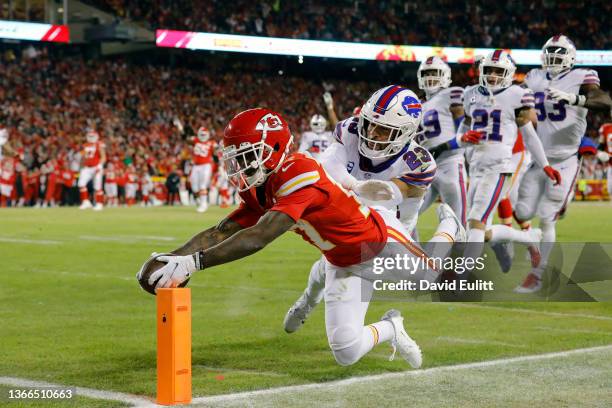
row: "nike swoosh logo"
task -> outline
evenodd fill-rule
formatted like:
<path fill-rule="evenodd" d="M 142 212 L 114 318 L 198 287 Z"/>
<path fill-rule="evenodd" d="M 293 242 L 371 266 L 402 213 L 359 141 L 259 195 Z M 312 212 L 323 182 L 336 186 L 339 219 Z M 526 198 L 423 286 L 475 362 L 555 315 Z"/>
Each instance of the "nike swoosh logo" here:
<path fill-rule="evenodd" d="M 293 162 L 289 164 L 280 170 L 284 171 L 282 172 L 286 172 L 291 166 L 295 164 L 295 162 Z"/>

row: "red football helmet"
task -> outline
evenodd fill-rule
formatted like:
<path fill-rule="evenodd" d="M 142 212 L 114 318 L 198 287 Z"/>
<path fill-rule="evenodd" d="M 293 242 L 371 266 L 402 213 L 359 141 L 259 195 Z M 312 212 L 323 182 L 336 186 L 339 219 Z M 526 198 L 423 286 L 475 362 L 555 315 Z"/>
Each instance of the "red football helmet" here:
<path fill-rule="evenodd" d="M 200 141 L 204 142 L 209 140 L 210 138 L 210 133 L 209 129 L 203 126 L 199 128 L 197 132 L 197 137 Z"/>
<path fill-rule="evenodd" d="M 277 113 L 268 109 L 256 108 L 244 111 L 236 115 L 225 128 L 223 142 L 224 146 L 222 159 L 230 181 L 241 191 L 263 184 L 269 175 L 277 170 L 283 162 L 288 154 L 293 138 L 287 122 Z"/>

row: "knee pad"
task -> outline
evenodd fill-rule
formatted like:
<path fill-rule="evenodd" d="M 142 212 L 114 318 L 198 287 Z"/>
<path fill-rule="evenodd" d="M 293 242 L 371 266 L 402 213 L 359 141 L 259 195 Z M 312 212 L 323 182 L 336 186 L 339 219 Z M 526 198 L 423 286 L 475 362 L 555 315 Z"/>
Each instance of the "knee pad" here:
<path fill-rule="evenodd" d="M 342 325 L 332 329 L 328 336 L 329 345 L 337 361 L 341 365 L 349 365 L 358 360 L 357 354 L 362 335 L 362 328 L 350 325 Z"/>
<path fill-rule="evenodd" d="M 516 205 L 514 211 L 515 217 L 522 222 L 531 220 L 534 217 L 535 213 L 535 208 L 530 208 L 523 202 L 519 201 Z"/>

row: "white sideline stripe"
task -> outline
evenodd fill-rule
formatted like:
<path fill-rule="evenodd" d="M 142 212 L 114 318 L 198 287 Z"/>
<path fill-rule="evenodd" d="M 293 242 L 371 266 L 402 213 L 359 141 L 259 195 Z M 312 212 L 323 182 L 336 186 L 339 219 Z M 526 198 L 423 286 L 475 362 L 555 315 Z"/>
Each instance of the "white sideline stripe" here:
<path fill-rule="evenodd" d="M 435 367 L 427 369 L 398 372 L 356 377 L 324 383 L 315 383 L 292 386 L 280 387 L 247 392 L 204 397 L 197 397 L 192 400 L 192 404 L 211 404 L 217 402 L 228 402 L 247 398 L 308 390 L 331 388 L 335 388 L 358 383 L 388 379 L 406 377 L 412 377 L 428 375 L 451 371 L 475 369 L 516 363 L 528 361 L 535 361 L 565 357 L 570 355 L 606 351 L 612 350 L 612 344 L 609 345 L 556 352 L 507 358 L 455 365 Z"/>
<path fill-rule="evenodd" d="M 54 240 L 34 239 L 26 239 L 16 238 L 4 237 L 0 237 L 0 242 L 16 243 L 35 244 L 50 245 L 54 245 L 63 244 L 61 243 L 63 242 Z"/>
<path fill-rule="evenodd" d="M 528 346 L 518 344 L 505 342 L 492 340 L 484 340 L 464 338 L 453 337 L 445 336 L 439 336 L 434 339 L 440 341 L 444 341 L 454 343 L 472 344 L 485 345 L 492 345 L 508 347 L 525 348 Z"/>
<path fill-rule="evenodd" d="M 104 400 L 117 401 L 126 403 L 141 407 L 144 406 L 155 406 L 153 402 L 146 398 L 125 393 L 113 392 L 81 387 L 74 387 L 60 384 L 37 381 L 13 377 L 0 377 L 0 384 L 15 387 L 28 387 L 32 388 L 41 387 L 68 388 L 74 388 L 76 395 L 91 398 Z"/>
<path fill-rule="evenodd" d="M 519 308 L 502 307 L 498 306 L 493 306 L 482 304 L 477 304 L 457 303 L 453 304 L 459 307 L 488 309 L 504 311 L 523 313 L 532 314 L 537 314 L 565 318 L 569 317 L 586 318 L 601 320 L 612 321 L 612 316 L 594 315 L 578 313 L 568 313 L 545 311 L 531 309 Z"/>

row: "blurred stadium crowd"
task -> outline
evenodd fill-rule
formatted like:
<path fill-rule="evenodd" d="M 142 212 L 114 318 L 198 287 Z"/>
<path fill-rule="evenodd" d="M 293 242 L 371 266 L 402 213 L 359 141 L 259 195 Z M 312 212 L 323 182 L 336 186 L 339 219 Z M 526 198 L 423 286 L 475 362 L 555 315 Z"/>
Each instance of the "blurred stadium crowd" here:
<path fill-rule="evenodd" d="M 572 37 L 578 48 L 608 49 L 612 44 L 612 29 L 608 22 L 608 17 L 612 11 L 612 3 L 599 0 L 589 1 L 517 0 L 503 3 L 443 0 L 435 0 L 424 2 L 411 2 L 400 0 L 340 0 L 333 2 L 318 0 L 295 1 L 267 0 L 256 2 L 241 0 L 230 2 L 216 0 L 201 2 L 185 0 L 89 0 L 93 4 L 103 7 L 119 16 L 137 21 L 145 21 L 151 28 L 159 28 L 279 37 L 402 44 L 476 46 L 508 48 L 540 48 L 552 32 L 564 32 Z"/>
<path fill-rule="evenodd" d="M 375 42 L 396 44 L 477 46 L 508 48 L 540 48 L 552 32 L 564 32 L 572 38 L 579 49 L 610 49 L 612 44 L 612 28 L 607 20 L 612 10 L 612 3 L 602 0 L 560 0 L 516 0 L 503 3 L 443 0 L 433 0 L 423 3 L 398 0 L 339 0 L 332 2 L 321 0 L 288 1 L 276 0 L 262 0 L 258 2 L 239 0 L 231 2 L 216 0 L 194 2 L 190 0 L 84 0 L 88 3 L 125 19 L 141 23 L 153 29 L 159 28 L 265 36 L 362 42 Z M 9 11 L 9 1 L 0 6 L 0 19 L 39 21 L 44 18 L 43 1 L 30 0 L 27 12 L 23 2 L 16 1 Z"/>

